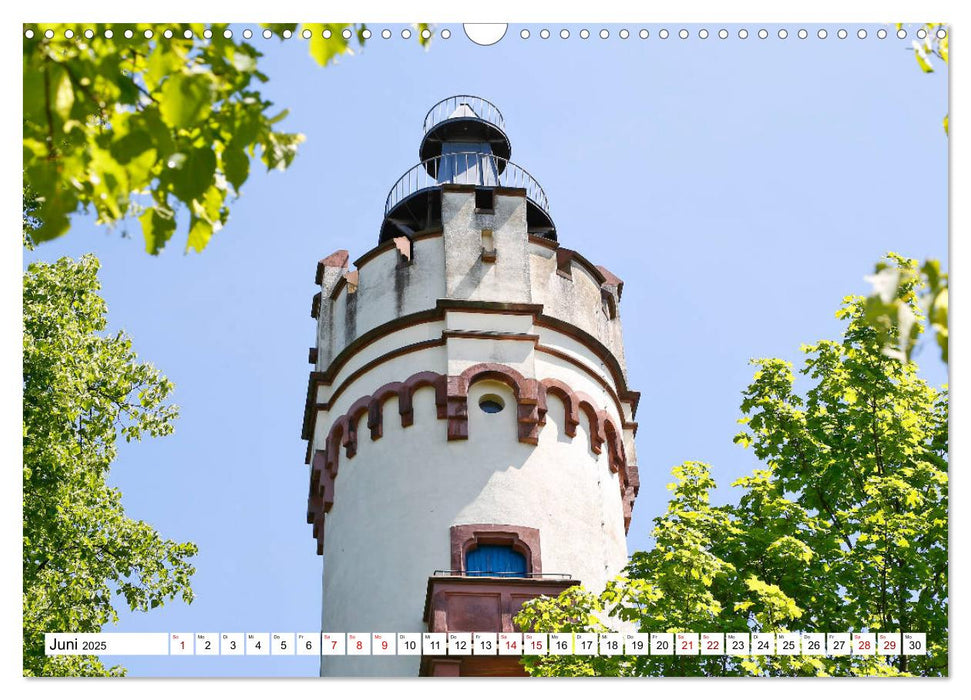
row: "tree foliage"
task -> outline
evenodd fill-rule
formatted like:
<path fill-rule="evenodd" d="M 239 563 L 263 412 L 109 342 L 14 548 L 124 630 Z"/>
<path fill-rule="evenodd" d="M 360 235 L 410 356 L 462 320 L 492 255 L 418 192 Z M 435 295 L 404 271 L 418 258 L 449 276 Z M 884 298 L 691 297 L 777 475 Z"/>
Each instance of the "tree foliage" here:
<path fill-rule="evenodd" d="M 114 224 L 129 216 L 138 217 L 148 253 L 157 254 L 176 231 L 178 208 L 188 212 L 187 250 L 202 251 L 228 218 L 229 197 L 238 196 L 250 173 L 251 163 L 257 156 L 269 170 L 288 168 L 304 135 L 278 130 L 288 110 L 271 113 L 272 103 L 261 94 L 260 85 L 269 79 L 259 69 L 260 52 L 250 42 L 236 38 L 226 24 L 157 25 L 141 24 L 81 25 L 32 25 L 33 36 L 23 41 L 23 132 L 24 176 L 37 196 L 40 226 L 32 235 L 37 243 L 63 235 L 69 228 L 70 216 L 80 210 L 94 210 L 99 223 Z M 340 24 L 265 25 L 275 36 L 309 34 L 309 52 L 322 67 L 352 49 L 349 35 L 364 43 L 364 26 Z M 425 25 L 418 25 L 419 40 L 425 45 Z"/>
<path fill-rule="evenodd" d="M 916 365 L 886 355 L 879 335 L 866 320 L 866 300 L 847 296 L 837 316 L 848 323 L 841 341 L 822 341 L 804 348 L 803 380 L 810 387 L 801 393 L 789 362 L 762 358 L 741 403 L 743 428 L 734 441 L 753 450 L 766 466 L 732 484 L 741 491 L 737 503 L 712 507 L 708 497 L 715 484 L 707 465 L 689 461 L 674 469 L 673 495 L 664 514 L 655 520 L 653 550 L 634 553 L 623 574 L 598 595 L 571 589 L 556 599 L 540 599 L 526 603 L 516 621 L 522 628 L 546 631 L 600 631 L 608 626 L 619 631 L 806 632 L 898 631 L 927 633 L 928 656 L 714 656 L 527 657 L 525 665 L 533 675 L 947 675 L 948 398 L 918 377 Z M 922 314 L 916 293 L 905 300 L 918 324 Z"/>
<path fill-rule="evenodd" d="M 919 269 L 917 261 L 890 252 L 887 257 L 876 264 L 874 274 L 865 278 L 872 286 L 873 290 L 866 300 L 866 318 L 876 333 L 885 353 L 902 361 L 910 361 L 924 327 L 923 322 L 911 311 L 915 301 L 923 318 L 929 322 L 934 333 L 944 363 L 948 362 L 949 279 L 947 273 L 942 271 L 939 261 L 929 258 Z"/>
<path fill-rule="evenodd" d="M 119 434 L 127 441 L 169 434 L 178 408 L 165 402 L 173 387 L 152 365 L 138 362 L 130 339 L 123 333 L 106 334 L 106 304 L 98 294 L 97 259 L 88 255 L 76 262 L 65 257 L 53 264 L 33 263 L 24 275 L 23 388 L 23 593 L 24 675 L 121 675 L 122 668 L 106 669 L 96 657 L 45 657 L 43 647 L 44 632 L 99 632 L 104 624 L 118 620 L 111 595 L 120 595 L 133 610 L 149 610 L 180 594 L 187 603 L 192 601 L 190 558 L 196 553 L 196 545 L 163 539 L 150 525 L 125 517 L 119 490 L 106 484 Z"/>
<path fill-rule="evenodd" d="M 924 34 L 923 38 L 912 40 L 912 46 L 916 61 L 923 72 L 930 73 L 935 72 L 933 57 L 942 61 L 945 66 L 949 65 L 949 26 L 941 23 L 928 23 L 922 25 L 918 31 L 923 30 Z M 946 114 L 942 123 L 947 135 L 949 132 L 949 118 Z M 897 24 L 898 31 L 902 28 L 903 24 Z"/>

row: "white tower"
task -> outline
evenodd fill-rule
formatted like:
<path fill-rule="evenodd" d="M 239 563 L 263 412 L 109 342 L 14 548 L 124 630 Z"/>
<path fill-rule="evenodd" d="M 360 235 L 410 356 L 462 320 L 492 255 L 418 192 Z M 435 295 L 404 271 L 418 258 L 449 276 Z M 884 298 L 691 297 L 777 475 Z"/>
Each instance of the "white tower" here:
<path fill-rule="evenodd" d="M 627 387 L 619 308 L 623 282 L 576 251 L 559 246 L 544 190 L 530 174 L 509 160 L 511 148 L 499 110 L 485 99 L 455 95 L 435 105 L 426 116 L 419 163 L 401 177 L 388 195 L 378 245 L 348 266 L 348 251 L 338 251 L 318 263 L 312 313 L 318 324 L 303 427 L 311 476 L 307 518 L 324 559 L 322 629 L 326 632 L 514 631 L 512 618 L 525 599 L 555 593 L 579 582 L 597 591 L 627 562 L 626 534 L 638 485 L 634 440 L 638 394 Z M 523 672 L 511 657 L 399 656 L 323 656 L 322 675 L 510 675 Z"/>

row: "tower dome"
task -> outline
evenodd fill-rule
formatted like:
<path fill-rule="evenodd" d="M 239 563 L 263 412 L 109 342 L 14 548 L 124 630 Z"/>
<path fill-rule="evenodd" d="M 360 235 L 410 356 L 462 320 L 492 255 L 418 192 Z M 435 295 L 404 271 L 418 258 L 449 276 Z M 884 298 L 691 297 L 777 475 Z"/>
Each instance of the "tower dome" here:
<path fill-rule="evenodd" d="M 460 96 L 439 102 L 427 115 L 419 163 L 392 188 L 378 245 L 351 263 L 348 251 L 339 250 L 318 262 L 311 313 L 317 324 L 303 422 L 309 489 L 306 516 L 323 563 L 322 631 L 332 634 L 382 634 L 381 641 L 428 633 L 514 633 L 513 617 L 524 601 L 539 595 L 554 595 L 577 583 L 598 591 L 627 564 L 626 534 L 639 484 L 634 441 L 639 394 L 628 387 L 620 317 L 621 279 L 558 242 L 541 187 L 508 159 L 511 151 L 500 111 L 483 99 Z M 322 675 L 518 675 L 523 669 L 514 656 L 471 655 L 430 648 L 412 656 L 401 647 L 397 654 L 322 656 Z"/>
<path fill-rule="evenodd" d="M 391 189 L 385 202 L 385 212 L 378 243 L 403 235 L 409 237 L 441 226 L 441 186 L 448 184 L 472 185 L 481 192 L 480 197 L 485 201 L 496 187 L 520 188 L 527 192 L 527 233 L 556 241 L 556 230 L 549 212 L 549 203 L 543 188 L 524 168 L 510 161 L 511 144 L 506 134 L 502 114 L 496 106 L 481 97 L 459 94 L 442 100 L 429 110 L 424 121 L 424 134 L 419 149 L 419 162 L 403 174 Z"/>

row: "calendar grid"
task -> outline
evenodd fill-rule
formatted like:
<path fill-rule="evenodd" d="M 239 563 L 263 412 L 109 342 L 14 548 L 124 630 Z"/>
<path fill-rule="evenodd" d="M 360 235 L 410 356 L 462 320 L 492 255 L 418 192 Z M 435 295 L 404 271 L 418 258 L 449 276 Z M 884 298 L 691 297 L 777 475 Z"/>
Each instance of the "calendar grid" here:
<path fill-rule="evenodd" d="M 92 654 L 102 656 L 518 656 L 526 655 L 627 656 L 862 656 L 918 656 L 927 654 L 927 633 L 905 632 L 791 632 L 769 633 L 713 632 L 599 633 L 441 632 L 376 632 L 372 633 L 338 632 L 222 632 L 164 633 L 45 633 L 45 652 L 48 656 Z"/>

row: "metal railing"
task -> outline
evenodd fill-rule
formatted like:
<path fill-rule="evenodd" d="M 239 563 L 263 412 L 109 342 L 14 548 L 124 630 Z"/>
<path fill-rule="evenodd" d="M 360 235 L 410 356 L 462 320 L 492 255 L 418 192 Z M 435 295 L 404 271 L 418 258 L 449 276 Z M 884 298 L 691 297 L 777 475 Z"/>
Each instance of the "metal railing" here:
<path fill-rule="evenodd" d="M 462 184 L 480 186 L 499 186 L 525 189 L 527 197 L 544 211 L 549 214 L 548 198 L 539 183 L 524 169 L 512 162 L 491 154 L 469 152 L 447 154 L 426 160 L 414 166 L 401 176 L 391 189 L 386 200 L 385 215 L 405 199 L 419 192 L 446 184 Z"/>
<path fill-rule="evenodd" d="M 434 570 L 433 577 L 444 576 L 457 576 L 474 578 L 485 577 L 510 577 L 534 579 L 572 580 L 571 574 L 557 573 L 534 573 L 512 572 L 469 572 L 465 570 Z"/>
<path fill-rule="evenodd" d="M 474 112 L 477 117 L 498 127 L 504 131 L 504 121 L 501 113 L 495 105 L 480 97 L 469 95 L 456 95 L 442 100 L 433 106 L 426 115 L 424 122 L 424 134 L 436 125 L 450 118 L 460 105 L 465 104 Z"/>

